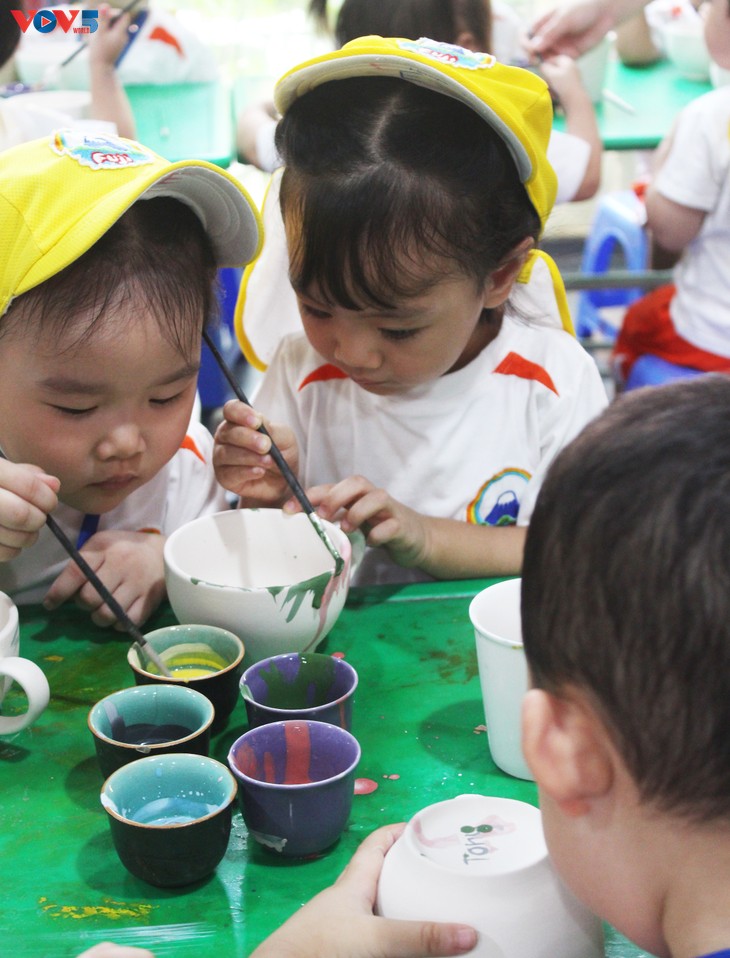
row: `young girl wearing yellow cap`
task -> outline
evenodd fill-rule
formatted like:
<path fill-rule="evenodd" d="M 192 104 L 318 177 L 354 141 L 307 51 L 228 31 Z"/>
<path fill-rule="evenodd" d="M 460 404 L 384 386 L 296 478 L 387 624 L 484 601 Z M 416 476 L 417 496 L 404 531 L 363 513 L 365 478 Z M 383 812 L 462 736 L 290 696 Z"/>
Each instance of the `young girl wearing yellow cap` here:
<path fill-rule="evenodd" d="M 297 67 L 280 81 L 276 94 L 282 120 L 277 139 L 285 160 L 281 197 L 292 279 L 305 332 L 285 337 L 265 375 L 253 410 L 239 402 L 228 403 L 217 436 L 215 460 L 220 481 L 249 504 L 297 508 L 268 452 L 269 440 L 256 431 L 263 419 L 323 517 L 339 519 L 346 530 L 362 529 L 371 547 L 359 569 L 359 582 L 507 574 L 519 571 L 524 533 L 543 474 L 555 454 L 605 405 L 606 395 L 594 363 L 560 322 L 523 300 L 515 310 L 507 303 L 515 284 L 548 270 L 533 250 L 555 197 L 555 177 L 545 155 L 553 117 L 545 82 L 526 71 L 501 65 L 490 56 L 439 43 L 369 37 Z"/>
<path fill-rule="evenodd" d="M 20 603 L 44 601 L 49 609 L 70 598 L 92 611 L 96 623 L 109 625 L 115 618 L 44 524 L 50 512 L 132 619 L 143 622 L 164 596 L 163 536 L 200 514 L 225 508 L 225 496 L 212 470 L 212 437 L 200 423 L 191 421 L 200 357 L 202 328 L 213 312 L 216 266 L 243 264 L 255 253 L 259 240 L 258 218 L 244 190 L 225 172 L 200 161 L 169 163 L 133 141 L 66 130 L 3 152 L 0 156 L 0 443 L 4 458 L 0 460 L 0 588 Z"/>

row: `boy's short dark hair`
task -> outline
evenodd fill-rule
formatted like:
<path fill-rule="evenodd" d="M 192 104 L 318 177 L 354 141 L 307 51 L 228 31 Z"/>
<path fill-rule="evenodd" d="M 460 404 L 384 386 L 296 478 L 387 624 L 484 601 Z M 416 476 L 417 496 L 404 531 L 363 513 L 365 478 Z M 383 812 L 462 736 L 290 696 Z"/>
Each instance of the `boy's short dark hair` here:
<path fill-rule="evenodd" d="M 31 334 L 51 335 L 57 340 L 71 327 L 80 342 L 91 333 L 108 308 L 118 305 L 126 298 L 144 299 L 166 338 L 188 357 L 200 347 L 202 327 L 214 316 L 216 269 L 212 246 L 200 220 L 186 204 L 168 196 L 139 200 L 84 254 L 50 279 L 16 298 L 0 324 L 0 337 L 22 323 Z M 79 331 L 76 326 L 77 317 L 89 311 L 91 320 Z"/>
<path fill-rule="evenodd" d="M 644 799 L 660 809 L 701 821 L 730 817 L 730 376 L 710 375 L 674 384 L 637 391 L 620 398 L 558 455 L 540 492 L 527 537 L 523 569 L 522 604 L 524 643 L 533 683 L 559 695 L 571 687 L 587 695 L 605 723 Z"/>
<path fill-rule="evenodd" d="M 521 181 L 514 161 L 502 137 L 473 110 L 450 97 L 392 77 L 355 77 L 321 84 L 290 104 L 277 128 L 277 146 L 285 164 L 280 194 L 285 222 L 293 217 L 301 241 L 290 248 L 291 278 L 296 290 L 315 284 L 330 301 L 351 309 L 392 307 L 399 298 L 422 291 L 424 255 L 464 274 L 480 286 L 506 255 L 526 236 L 539 237 L 541 223 Z M 405 267 L 402 252 L 413 254 L 413 273 Z"/>

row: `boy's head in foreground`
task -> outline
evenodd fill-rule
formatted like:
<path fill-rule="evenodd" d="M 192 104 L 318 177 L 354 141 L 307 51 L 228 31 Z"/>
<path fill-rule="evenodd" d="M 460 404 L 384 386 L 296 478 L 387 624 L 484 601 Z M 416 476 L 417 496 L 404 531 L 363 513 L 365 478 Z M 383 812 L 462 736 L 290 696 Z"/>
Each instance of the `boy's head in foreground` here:
<path fill-rule="evenodd" d="M 542 488 L 529 529 L 523 566 L 522 613 L 524 640 L 533 685 L 523 709 L 523 746 L 540 788 L 548 846 L 560 872 L 590 907 L 653 955 L 705 955 L 730 945 L 730 376 L 706 376 L 686 382 L 632 393 L 616 402 L 557 457 Z"/>
<path fill-rule="evenodd" d="M 107 512 L 152 478 L 174 454 L 185 436 L 195 396 L 203 327 L 214 312 L 216 270 L 219 265 L 239 265 L 254 256 L 259 240 L 258 220 L 247 195 L 231 177 L 211 165 L 194 161 L 172 164 L 132 141 L 65 130 L 2 153 L 0 165 L 0 447 L 13 462 L 32 463 L 61 480 L 59 498 L 68 505 L 90 514 Z"/>

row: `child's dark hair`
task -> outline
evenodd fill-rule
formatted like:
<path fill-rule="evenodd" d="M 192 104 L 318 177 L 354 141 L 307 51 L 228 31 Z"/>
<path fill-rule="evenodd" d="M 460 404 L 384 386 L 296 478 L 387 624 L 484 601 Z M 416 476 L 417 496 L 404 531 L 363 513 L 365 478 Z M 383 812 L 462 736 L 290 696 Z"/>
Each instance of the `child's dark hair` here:
<path fill-rule="evenodd" d="M 77 334 L 74 345 L 88 337 L 108 310 L 115 308 L 129 298 L 144 299 L 166 338 L 186 356 L 192 355 L 200 343 L 202 329 L 212 316 L 215 303 L 216 268 L 211 243 L 197 215 L 184 203 L 166 196 L 137 201 L 86 253 L 50 279 L 15 299 L 0 325 L 3 335 L 15 326 L 27 326 L 32 333 L 50 334 L 58 341 L 70 328 Z M 91 319 L 80 331 L 75 327 L 79 317 L 87 312 Z"/>
<path fill-rule="evenodd" d="M 498 264 L 527 235 L 537 240 L 541 224 L 516 171 L 516 166 L 502 138 L 471 109 L 449 97 L 395 78 L 359 77 L 324 83 L 293 102 L 277 128 L 277 146 L 285 164 L 281 190 L 283 220 L 293 223 L 300 241 L 290 246 L 290 277 L 296 290 L 315 285 L 328 300 L 350 309 L 392 307 L 397 300 L 425 289 L 424 266 L 431 267 L 431 282 L 455 267 L 481 287 Z M 410 256 L 414 269 L 406 269 L 405 260 Z"/>
<path fill-rule="evenodd" d="M 471 34 L 479 50 L 489 52 L 491 44 L 491 18 L 485 0 L 344 0 L 338 13 L 335 30 L 336 43 L 340 46 L 358 37 L 373 34 L 385 37 L 401 37 L 415 39 L 426 37 L 444 42 L 455 43 L 463 31 Z M 310 0 L 309 11 L 320 23 L 325 23 L 327 16 L 327 0 Z"/>
<path fill-rule="evenodd" d="M 730 818 L 730 377 L 716 375 L 630 393 L 618 400 L 557 457 L 540 492 L 527 536 L 522 579 L 522 621 L 526 654 L 534 684 L 557 694 L 572 688 L 587 695 L 601 715 L 644 799 L 663 810 L 698 821 Z"/>

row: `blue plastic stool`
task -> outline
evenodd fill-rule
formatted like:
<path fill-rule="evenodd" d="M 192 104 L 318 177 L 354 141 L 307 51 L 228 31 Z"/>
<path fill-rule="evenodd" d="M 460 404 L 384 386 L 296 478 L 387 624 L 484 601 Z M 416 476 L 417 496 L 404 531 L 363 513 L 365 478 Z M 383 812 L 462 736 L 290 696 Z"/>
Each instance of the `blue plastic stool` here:
<path fill-rule="evenodd" d="M 233 327 L 233 320 L 235 305 L 243 271 L 239 268 L 227 267 L 218 270 L 219 287 L 218 304 L 220 320 L 219 324 L 210 330 L 211 338 L 223 356 L 231 366 L 243 357 L 236 340 Z M 198 391 L 203 411 L 217 409 L 233 396 L 232 392 L 216 361 L 205 343 L 203 343 L 198 381 Z"/>
<path fill-rule="evenodd" d="M 624 386 L 624 392 L 646 386 L 655 386 L 664 384 L 678 379 L 695 377 L 699 375 L 703 375 L 703 371 L 677 365 L 652 354 L 642 354 L 634 363 L 630 371 Z"/>
<path fill-rule="evenodd" d="M 613 256 L 617 249 L 622 250 L 626 270 L 639 271 L 648 268 L 649 246 L 644 226 L 645 215 L 643 204 L 632 190 L 609 192 L 599 201 L 589 235 L 586 240 L 581 265 L 581 273 L 604 273 L 608 271 Z M 576 331 L 579 338 L 585 338 L 599 331 L 613 341 L 617 332 L 615 326 L 602 317 L 600 311 L 603 307 L 629 305 L 643 294 L 640 288 L 623 289 L 599 289 L 582 291 L 578 303 Z"/>

